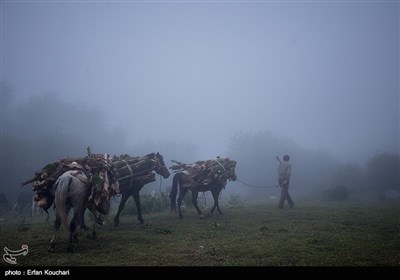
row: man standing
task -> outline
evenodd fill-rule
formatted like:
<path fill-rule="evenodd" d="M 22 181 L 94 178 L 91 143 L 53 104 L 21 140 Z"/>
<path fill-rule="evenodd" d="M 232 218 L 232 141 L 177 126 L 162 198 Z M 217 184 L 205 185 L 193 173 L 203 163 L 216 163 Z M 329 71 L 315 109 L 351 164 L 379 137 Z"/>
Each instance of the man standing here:
<path fill-rule="evenodd" d="M 281 188 L 281 196 L 279 201 L 278 206 L 279 209 L 283 209 L 284 205 L 284 201 L 287 200 L 288 203 L 290 208 L 293 208 L 294 204 L 294 203 L 289 194 L 288 190 L 289 186 L 289 182 L 291 174 L 292 167 L 288 160 L 290 159 L 289 155 L 284 155 L 282 163 L 280 160 L 280 163 L 278 167 L 278 179 L 279 185 Z"/>

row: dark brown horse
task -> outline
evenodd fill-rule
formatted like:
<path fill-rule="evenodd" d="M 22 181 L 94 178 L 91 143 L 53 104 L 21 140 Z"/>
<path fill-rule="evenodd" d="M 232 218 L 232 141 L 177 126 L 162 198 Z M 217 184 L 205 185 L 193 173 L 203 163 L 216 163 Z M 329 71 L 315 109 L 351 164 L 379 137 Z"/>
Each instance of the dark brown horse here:
<path fill-rule="evenodd" d="M 179 216 L 183 220 L 181 209 L 182 202 L 188 190 L 190 189 L 192 194 L 192 202 L 197 211 L 198 215 L 202 218 L 204 217 L 197 203 L 198 193 L 201 192 L 211 191 L 214 200 L 214 204 L 209 213 L 212 214 L 216 208 L 221 215 L 222 213 L 219 207 L 219 203 L 218 202 L 220 193 L 227 183 L 227 180 L 235 181 L 237 177 L 234 168 L 228 171 L 224 170 L 224 178 L 221 180 L 215 180 L 205 185 L 192 179 L 193 176 L 188 177 L 184 172 L 179 172 L 174 175 L 172 188 L 170 194 L 171 210 L 176 211 L 176 198 L 178 190 L 178 184 L 179 186 L 178 208 Z"/>
<path fill-rule="evenodd" d="M 154 176 L 149 180 L 144 182 L 140 181 L 119 180 L 119 186 L 120 192 L 122 196 L 119 206 L 118 211 L 114 219 L 115 226 L 118 226 L 120 222 L 120 215 L 129 197 L 133 196 L 136 205 L 137 211 L 137 217 L 141 224 L 145 223 L 142 215 L 141 205 L 139 193 L 142 188 L 146 184 L 150 182 L 155 181 L 155 174 L 153 173 Z M 148 171 L 154 171 L 158 174 L 163 175 L 163 178 L 168 178 L 170 175 L 170 173 L 164 162 L 162 154 L 157 153 L 152 153 L 145 156 L 151 160 L 151 166 Z"/>

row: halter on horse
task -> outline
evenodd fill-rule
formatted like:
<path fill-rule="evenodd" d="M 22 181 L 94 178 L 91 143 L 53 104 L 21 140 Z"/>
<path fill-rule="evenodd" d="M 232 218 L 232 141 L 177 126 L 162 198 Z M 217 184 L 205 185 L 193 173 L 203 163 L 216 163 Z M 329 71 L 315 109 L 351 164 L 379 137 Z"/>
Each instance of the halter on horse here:
<path fill-rule="evenodd" d="M 133 196 L 136 205 L 137 211 L 137 217 L 141 224 L 143 224 L 144 220 L 142 216 L 142 212 L 139 192 L 143 187 L 146 184 L 150 182 L 155 181 L 154 177 L 147 181 L 143 182 L 135 181 L 133 175 L 131 175 L 132 180 L 122 180 L 122 178 L 118 178 L 119 182 L 119 187 L 122 197 L 119 206 L 118 211 L 114 219 L 115 226 L 118 226 L 120 222 L 120 215 L 129 197 Z M 164 162 L 162 154 L 156 153 L 152 153 L 145 156 L 147 158 L 151 161 L 151 166 L 148 170 L 148 172 L 154 171 L 158 174 L 162 175 L 164 179 L 170 177 L 170 173 Z"/>

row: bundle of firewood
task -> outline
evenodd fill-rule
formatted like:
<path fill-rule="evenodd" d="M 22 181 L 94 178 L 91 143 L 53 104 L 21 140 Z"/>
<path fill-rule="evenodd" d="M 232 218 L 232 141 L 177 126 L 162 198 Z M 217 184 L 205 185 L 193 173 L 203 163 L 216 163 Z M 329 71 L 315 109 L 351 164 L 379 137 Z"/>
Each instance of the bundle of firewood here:
<path fill-rule="evenodd" d="M 148 155 L 144 156 L 137 156 L 133 157 L 126 154 L 118 157 L 114 156 L 112 160 L 112 165 L 116 173 L 117 179 L 120 185 L 133 184 L 131 183 L 137 182 L 144 185 L 145 184 L 155 181 L 155 175 L 152 171 L 154 170 L 156 164 L 155 160 Z"/>
<path fill-rule="evenodd" d="M 32 183 L 32 188 L 34 192 L 36 192 L 35 200 L 39 206 L 45 210 L 49 209 L 53 203 L 55 192 L 55 183 L 60 176 L 65 172 L 71 170 L 82 170 L 86 175 L 91 183 L 92 191 L 90 198 L 97 206 L 104 200 L 105 200 L 119 192 L 118 183 L 115 179 L 115 170 L 113 170 L 110 160 L 107 154 L 91 154 L 85 157 L 69 158 L 62 159 L 48 164 L 39 171 L 35 172 L 35 177 L 22 183 L 22 186 Z"/>
<path fill-rule="evenodd" d="M 202 185 L 207 185 L 215 181 L 221 181 L 229 179 L 232 177 L 232 174 L 235 174 L 236 161 L 225 158 L 217 157 L 217 159 L 211 160 L 201 161 L 197 161 L 194 163 L 187 164 L 174 160 L 171 161 L 175 163 L 169 168 L 176 172 L 184 172 L 191 179 L 197 182 Z"/>

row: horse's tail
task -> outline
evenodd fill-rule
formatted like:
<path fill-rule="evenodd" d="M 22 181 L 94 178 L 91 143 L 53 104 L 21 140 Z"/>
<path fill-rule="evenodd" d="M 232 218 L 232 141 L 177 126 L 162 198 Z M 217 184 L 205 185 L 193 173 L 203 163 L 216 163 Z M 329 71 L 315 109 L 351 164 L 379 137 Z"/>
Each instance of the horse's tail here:
<path fill-rule="evenodd" d="M 55 209 L 57 214 L 60 218 L 62 223 L 66 226 L 67 230 L 69 228 L 68 221 L 68 214 L 66 211 L 66 204 L 68 196 L 69 187 L 72 181 L 73 177 L 71 176 L 65 177 L 67 176 L 62 176 L 59 181 L 56 187 L 55 196 L 55 203 L 56 209 Z"/>
<path fill-rule="evenodd" d="M 169 195 L 170 199 L 171 207 L 171 211 L 176 211 L 176 198 L 178 190 L 178 184 L 180 180 L 181 176 L 182 173 L 176 173 L 173 178 L 173 182 L 171 190 Z"/>

